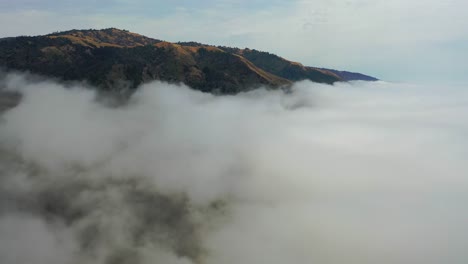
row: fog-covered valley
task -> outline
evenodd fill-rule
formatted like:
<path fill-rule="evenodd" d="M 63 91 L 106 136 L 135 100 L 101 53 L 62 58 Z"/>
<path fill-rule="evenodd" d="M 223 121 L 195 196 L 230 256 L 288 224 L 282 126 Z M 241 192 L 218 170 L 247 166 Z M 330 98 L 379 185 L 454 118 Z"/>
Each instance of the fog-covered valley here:
<path fill-rule="evenodd" d="M 468 93 L 464 87 L 422 86 L 401 83 L 369 82 L 337 83 L 333 86 L 305 81 L 294 83 L 291 92 L 260 89 L 235 95 L 217 96 L 192 90 L 185 86 L 156 82 L 145 84 L 125 103 L 117 105 L 98 97 L 94 90 L 79 84 L 65 86 L 52 80 L 40 80 L 16 74 L 2 76 L 1 87 L 10 94 L 21 94 L 21 100 L 15 108 L 10 100 L 0 119 L 0 263 L 74 264 L 95 263 L 235 264 L 239 263 L 396 264 L 465 264 L 468 260 L 468 214 L 465 209 L 468 198 L 468 142 Z"/>

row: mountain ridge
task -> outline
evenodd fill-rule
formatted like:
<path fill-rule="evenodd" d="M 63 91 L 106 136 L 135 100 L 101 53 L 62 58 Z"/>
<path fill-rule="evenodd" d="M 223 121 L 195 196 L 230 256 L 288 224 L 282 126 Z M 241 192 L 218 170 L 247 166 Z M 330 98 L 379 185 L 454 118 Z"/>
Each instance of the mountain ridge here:
<path fill-rule="evenodd" d="M 143 83 L 155 80 L 186 84 L 194 89 L 217 94 L 233 94 L 262 86 L 274 88 L 289 86 L 295 81 L 306 80 L 331 84 L 338 81 L 347 81 L 346 72 L 306 66 L 269 53 L 246 48 L 245 49 L 208 45 L 195 42 L 181 42 L 173 43 L 114 28 L 106 29 L 72 30 L 37 36 L 24 36 L 1 39 L 0 44 L 0 66 L 7 69 L 25 71 L 66 80 L 85 81 L 104 90 L 116 90 L 124 88 L 135 88 Z M 376 78 L 357 73 L 353 78 L 372 80 Z"/>

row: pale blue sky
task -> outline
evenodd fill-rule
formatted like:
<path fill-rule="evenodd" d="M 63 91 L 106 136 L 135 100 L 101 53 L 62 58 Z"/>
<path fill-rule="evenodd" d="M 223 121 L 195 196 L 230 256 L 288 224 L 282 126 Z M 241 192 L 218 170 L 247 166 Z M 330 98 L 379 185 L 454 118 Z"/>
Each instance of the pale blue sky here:
<path fill-rule="evenodd" d="M 243 0 L 199 1 L 177 0 L 172 1 L 128 0 L 75 1 L 71 0 L 0 0 L 0 37 L 23 35 L 35 35 L 70 29 L 117 27 L 167 41 L 196 41 L 211 44 L 253 48 L 270 52 L 312 66 L 319 66 L 363 72 L 389 81 L 468 83 L 468 20 L 466 16 L 468 1 L 464 0 L 307 0 L 282 1 L 276 0 Z"/>

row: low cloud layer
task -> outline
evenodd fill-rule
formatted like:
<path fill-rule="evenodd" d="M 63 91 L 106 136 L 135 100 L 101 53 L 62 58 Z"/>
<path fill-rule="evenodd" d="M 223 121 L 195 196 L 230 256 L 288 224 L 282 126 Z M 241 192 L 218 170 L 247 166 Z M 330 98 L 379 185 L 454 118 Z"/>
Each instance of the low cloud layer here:
<path fill-rule="evenodd" d="M 144 85 L 123 105 L 110 104 L 85 87 L 64 85 L 50 81 L 32 80 L 20 75 L 2 76 L 1 89 L 22 94 L 19 105 L 2 113 L 0 123 L 0 262 L 5 264 L 22 263 L 102 263 L 233 264 L 237 263 L 408 264 L 467 263 L 468 257 L 465 248 L 468 243 L 468 214 L 465 209 L 468 196 L 468 147 L 466 141 L 468 110 L 468 93 L 459 87 L 423 87 L 401 84 L 359 82 L 332 86 L 306 82 L 295 83 L 292 93 L 258 90 L 233 96 L 215 96 L 191 90 L 186 87 L 157 82 Z"/>

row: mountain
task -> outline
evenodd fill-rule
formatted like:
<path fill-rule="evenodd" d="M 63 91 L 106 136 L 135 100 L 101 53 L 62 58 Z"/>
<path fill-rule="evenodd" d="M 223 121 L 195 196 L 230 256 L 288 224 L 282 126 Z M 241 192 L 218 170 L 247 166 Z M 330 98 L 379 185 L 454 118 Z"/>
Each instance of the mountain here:
<path fill-rule="evenodd" d="M 197 90 L 223 94 L 233 94 L 260 86 L 277 87 L 289 86 L 292 82 L 305 79 L 322 83 L 331 83 L 353 79 L 375 79 L 365 75 L 304 66 L 300 63 L 289 61 L 276 55 L 251 49 L 241 49 L 226 47 L 219 47 L 192 42 L 171 43 L 147 37 L 124 30 L 111 28 L 100 30 L 74 30 L 53 33 L 48 35 L 29 37 L 25 36 L 0 39 L 0 66 L 10 70 L 28 71 L 34 73 L 66 80 L 86 81 L 105 90 L 112 90 L 124 88 L 134 88 L 143 83 L 153 80 L 160 80 L 170 82 L 182 82 Z"/>
<path fill-rule="evenodd" d="M 323 69 L 323 70 L 332 72 L 333 73 L 337 75 L 344 81 L 354 81 L 358 80 L 367 81 L 378 81 L 379 79 L 359 73 L 352 72 L 346 71 L 341 71 L 330 69 Z"/>
<path fill-rule="evenodd" d="M 342 80 L 340 76 L 331 71 L 312 67 L 308 67 L 296 62 L 289 61 L 276 55 L 265 52 L 258 51 L 254 49 L 240 49 L 223 47 L 222 49 L 228 52 L 242 56 L 251 61 L 254 65 L 283 78 L 293 81 L 298 81 L 306 79 L 322 83 L 331 83 Z"/>

